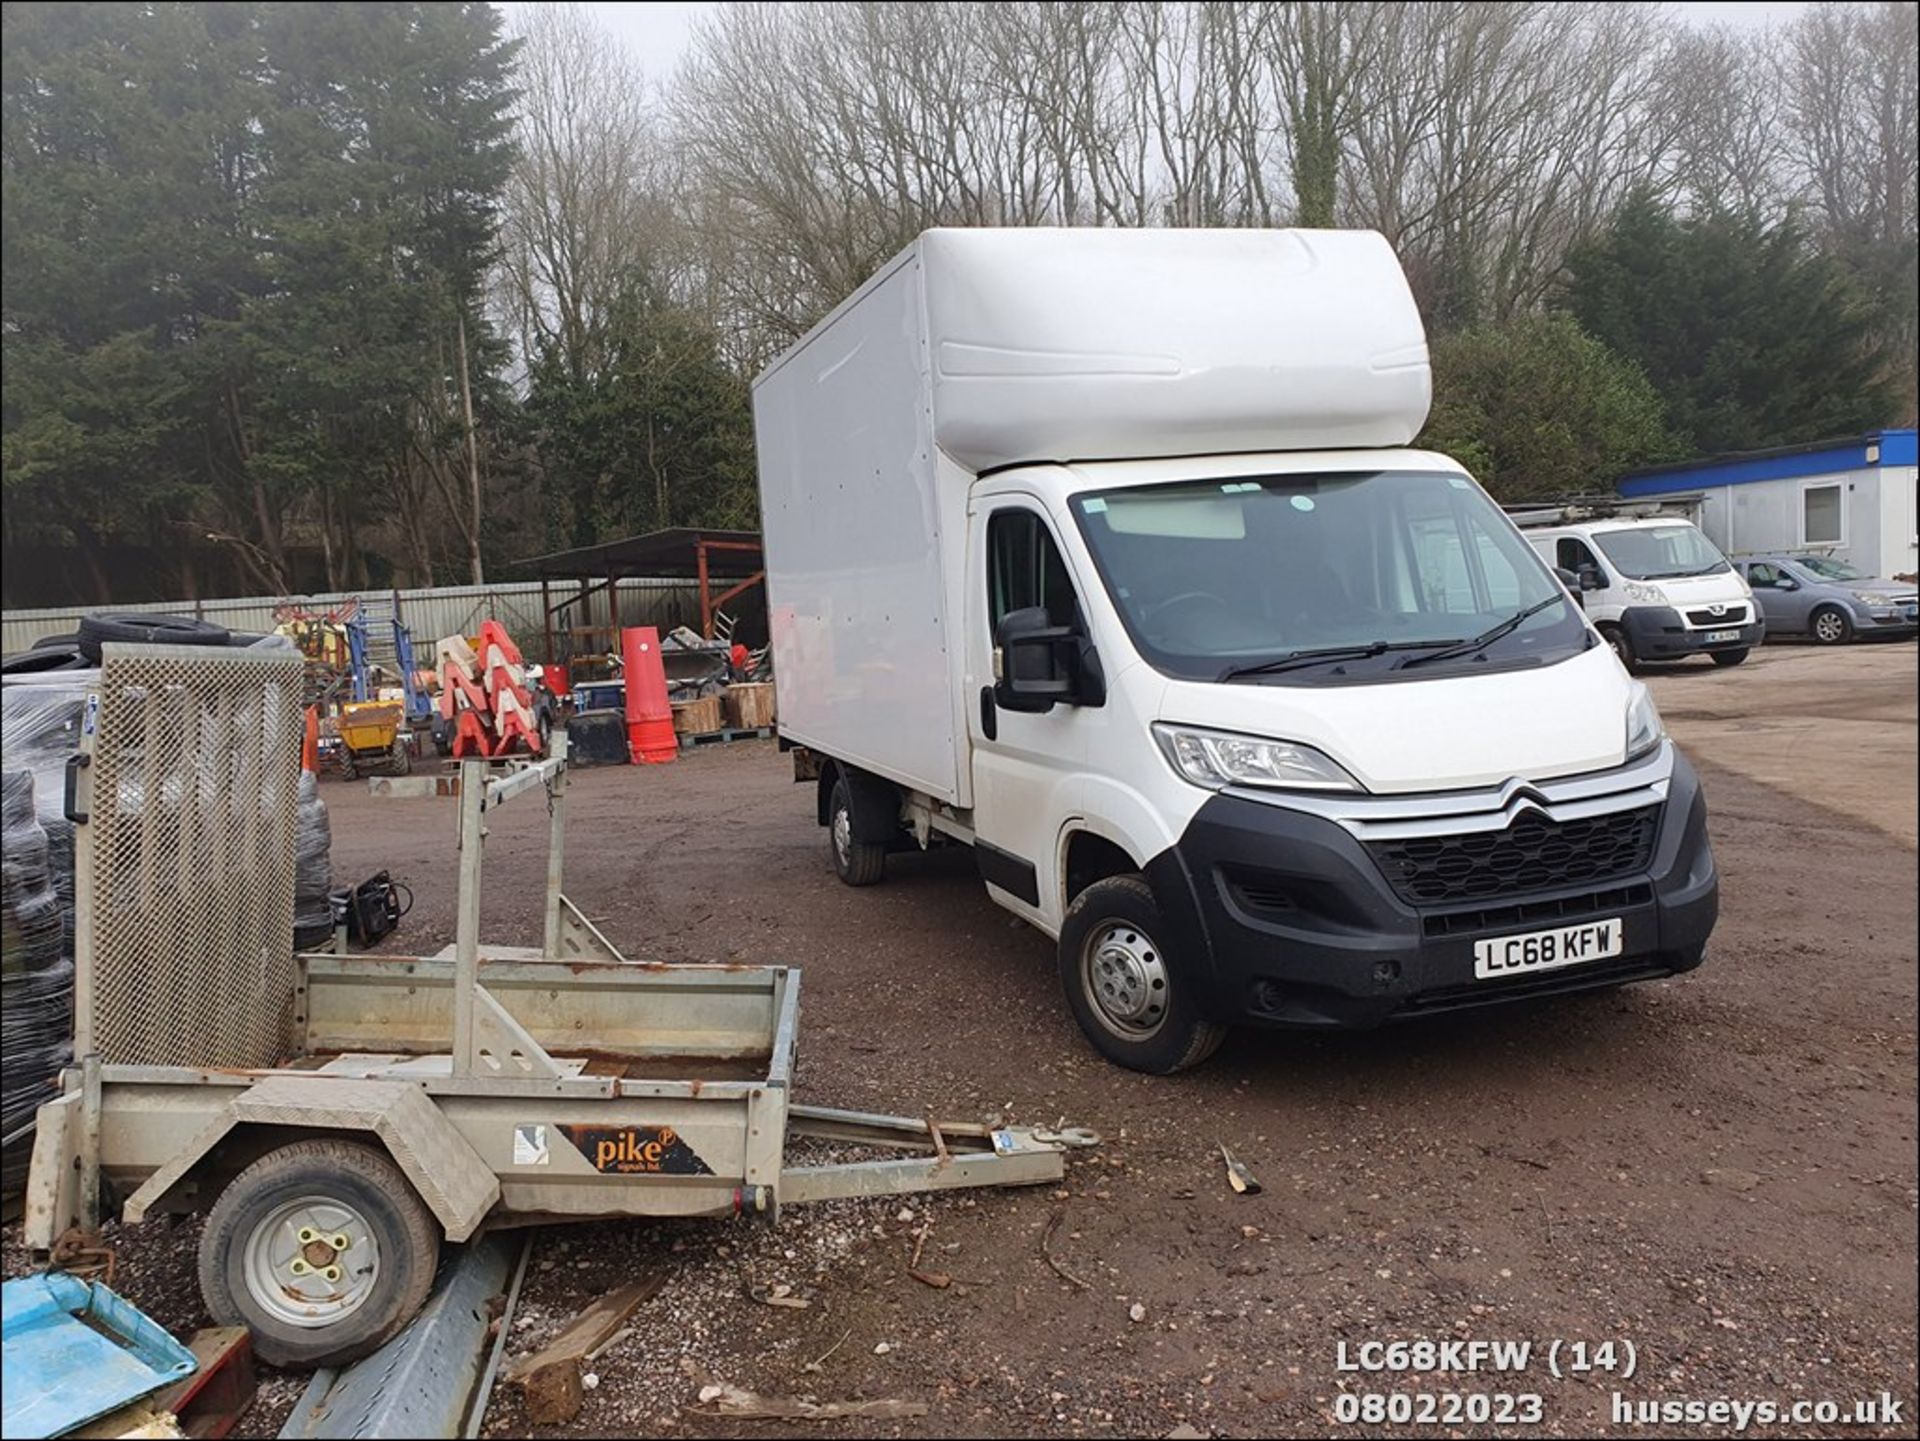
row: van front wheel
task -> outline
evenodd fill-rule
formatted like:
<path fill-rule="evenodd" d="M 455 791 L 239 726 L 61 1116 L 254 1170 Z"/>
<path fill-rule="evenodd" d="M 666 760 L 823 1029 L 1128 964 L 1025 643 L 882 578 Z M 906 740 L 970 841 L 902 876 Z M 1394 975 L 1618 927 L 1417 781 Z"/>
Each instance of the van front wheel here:
<path fill-rule="evenodd" d="M 1146 881 L 1135 874 L 1099 880 L 1081 892 L 1070 906 L 1059 937 L 1059 966 L 1068 1004 L 1084 1033 L 1100 1052 L 1119 1066 L 1151 1074 L 1170 1074 L 1198 1064 L 1212 1054 L 1225 1038 L 1227 1028 L 1201 1019 L 1188 962 L 1166 950 L 1167 927 Z"/>
<path fill-rule="evenodd" d="M 1600 626 L 1601 636 L 1606 640 L 1629 675 L 1637 675 L 1641 668 L 1639 658 L 1628 635 L 1623 628 L 1615 624 Z"/>

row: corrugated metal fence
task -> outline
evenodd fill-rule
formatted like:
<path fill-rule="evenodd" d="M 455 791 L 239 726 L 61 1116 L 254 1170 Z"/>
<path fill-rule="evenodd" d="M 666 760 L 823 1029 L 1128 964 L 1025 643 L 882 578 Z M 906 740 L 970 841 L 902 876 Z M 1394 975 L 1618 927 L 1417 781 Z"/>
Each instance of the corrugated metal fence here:
<path fill-rule="evenodd" d="M 343 592 L 294 597 L 252 597 L 30 610 L 10 610 L 0 613 L 0 651 L 9 654 L 29 648 L 39 637 L 74 632 L 82 615 L 94 610 L 194 615 L 232 630 L 264 633 L 273 630 L 275 608 L 294 602 L 310 611 L 325 611 L 355 597 L 376 608 L 393 608 L 417 640 L 429 643 L 445 635 L 473 633 L 484 618 L 498 619 L 532 657 L 543 653 L 545 623 L 541 611 L 541 588 L 537 581 L 410 590 Z M 618 584 L 619 611 L 622 624 L 669 627 L 699 624 L 698 592 L 692 581 L 666 579 L 626 579 Z M 607 596 L 603 589 L 591 596 L 591 623 L 574 614 L 565 617 L 568 624 L 607 623 Z M 550 598 L 555 605 L 577 595 L 573 585 L 554 583 Z"/>

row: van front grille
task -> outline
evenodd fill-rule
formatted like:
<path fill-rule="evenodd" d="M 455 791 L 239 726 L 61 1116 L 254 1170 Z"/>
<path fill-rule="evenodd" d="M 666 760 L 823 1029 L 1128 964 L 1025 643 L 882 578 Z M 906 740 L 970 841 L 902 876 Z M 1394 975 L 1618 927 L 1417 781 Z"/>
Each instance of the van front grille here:
<path fill-rule="evenodd" d="M 1431 912 L 1422 917 L 1423 933 L 1430 938 L 1471 935 L 1499 931 L 1512 931 L 1605 916 L 1650 904 L 1654 896 L 1651 884 L 1640 883 L 1537 900 L 1516 901 L 1468 909 Z"/>
<path fill-rule="evenodd" d="M 1742 603 L 1725 606 L 1723 614 L 1715 615 L 1709 609 L 1698 608 L 1687 611 L 1686 618 L 1691 625 L 1698 627 L 1737 626 L 1744 625 L 1748 619 L 1748 607 Z"/>
<path fill-rule="evenodd" d="M 1416 906 L 1491 900 L 1592 885 L 1642 873 L 1650 866 L 1661 807 L 1657 804 L 1578 820 L 1555 821 L 1536 811 L 1526 811 L 1502 830 L 1470 832 L 1366 843 L 1369 851 L 1400 898 Z"/>

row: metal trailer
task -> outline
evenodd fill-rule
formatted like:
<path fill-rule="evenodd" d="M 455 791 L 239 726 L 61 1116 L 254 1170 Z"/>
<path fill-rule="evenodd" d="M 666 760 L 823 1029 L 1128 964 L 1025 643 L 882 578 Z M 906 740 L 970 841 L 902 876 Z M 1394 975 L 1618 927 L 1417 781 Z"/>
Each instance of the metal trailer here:
<path fill-rule="evenodd" d="M 338 1364 L 372 1350 L 404 1325 L 426 1297 L 441 1245 L 513 1225 L 623 1216 L 777 1217 L 782 1205 L 832 1198 L 1059 1180 L 1066 1146 L 1093 1143 L 1089 1133 L 947 1123 L 802 1106 L 791 1100 L 801 972 L 777 965 L 672 965 L 626 961 L 561 891 L 566 755 L 505 769 L 467 761 L 459 774 L 460 887 L 455 945 L 432 957 L 292 951 L 293 824 L 300 734 L 301 661 L 296 657 L 170 647 L 108 646 L 66 789 L 76 829 L 76 1049 L 59 1097 L 41 1108 L 26 1204 L 26 1244 L 58 1260 L 93 1241 L 103 1181 L 124 1198 L 123 1218 L 207 1209 L 198 1273 L 210 1312 L 222 1323 L 249 1325 L 261 1358 L 278 1365 Z M 488 814 L 512 798 L 543 797 L 552 817 L 543 946 L 530 951 L 480 943 L 481 861 Z M 790 1165 L 787 1142 L 802 1136 L 895 1152 L 884 1160 Z"/>

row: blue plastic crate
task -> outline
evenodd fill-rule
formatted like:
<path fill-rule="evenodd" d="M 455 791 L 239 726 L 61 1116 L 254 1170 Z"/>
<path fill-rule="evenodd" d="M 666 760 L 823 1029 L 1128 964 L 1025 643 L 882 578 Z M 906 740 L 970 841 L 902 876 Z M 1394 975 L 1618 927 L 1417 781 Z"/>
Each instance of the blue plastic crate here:
<path fill-rule="evenodd" d="M 8 1280 L 0 1289 L 0 1367 L 5 1379 L 0 1435 L 7 1439 L 56 1437 L 192 1374 L 198 1366 L 191 1352 L 134 1306 L 107 1288 L 59 1272 Z"/>
<path fill-rule="evenodd" d="M 622 709 L 624 705 L 624 680 L 579 683 L 574 688 L 576 709 L 581 712 Z"/>

